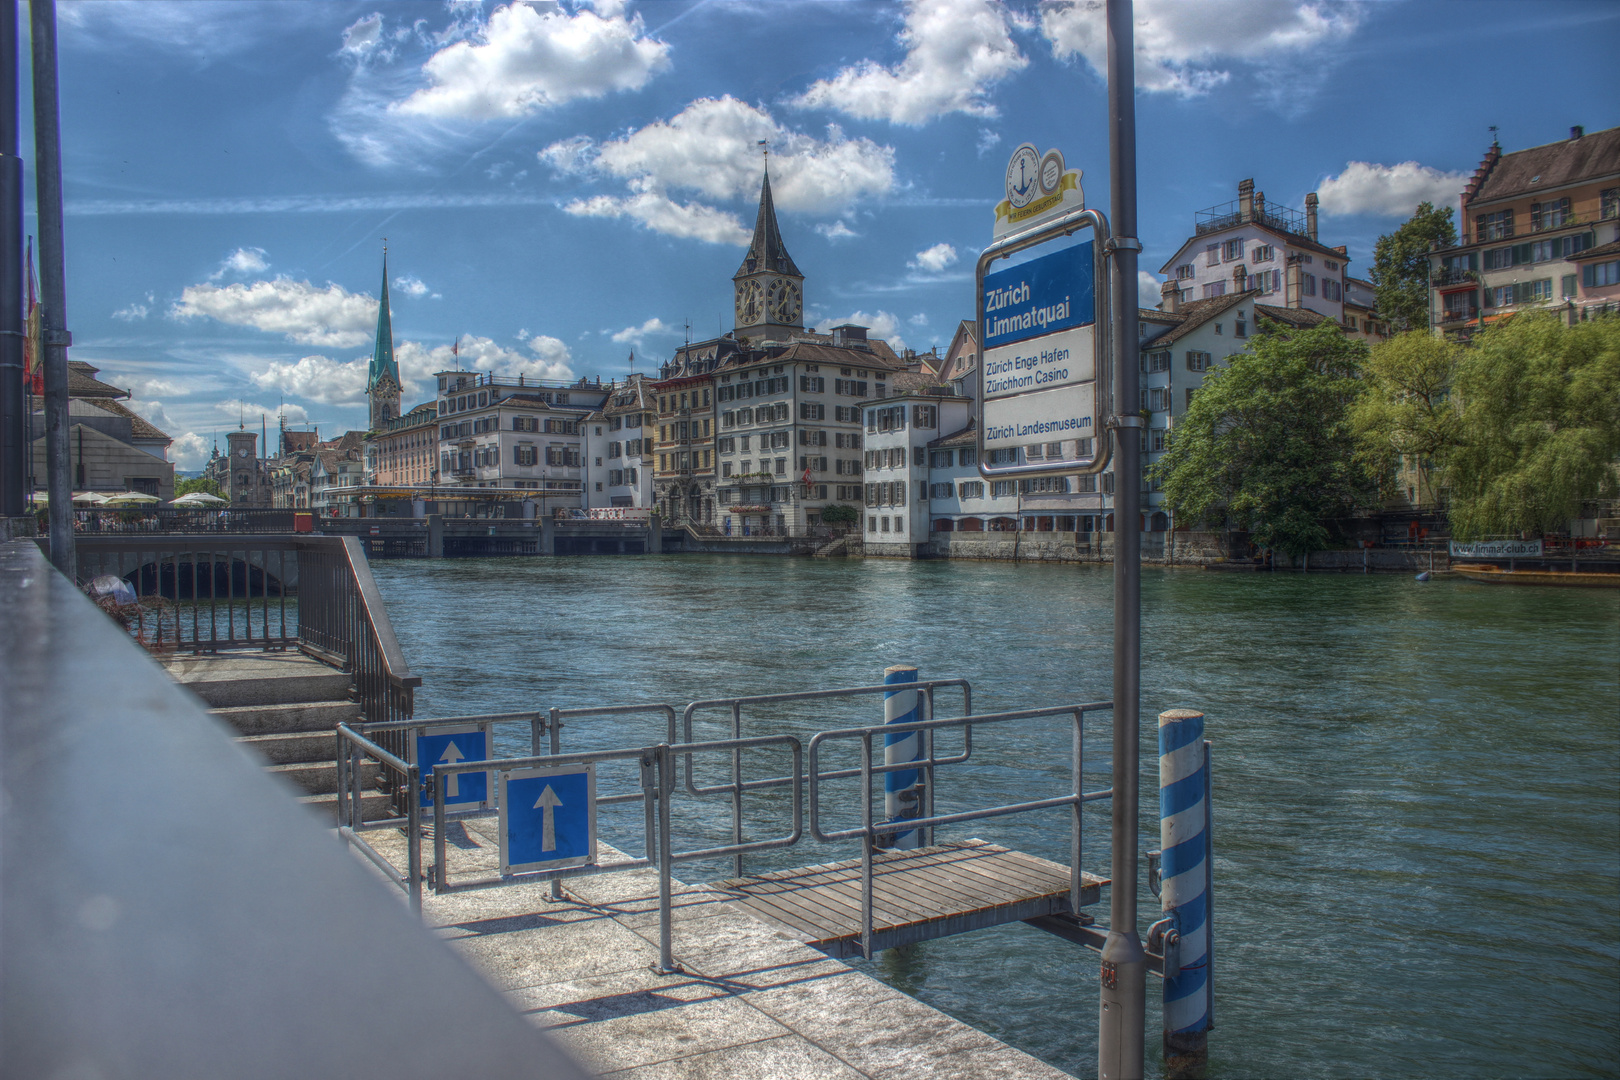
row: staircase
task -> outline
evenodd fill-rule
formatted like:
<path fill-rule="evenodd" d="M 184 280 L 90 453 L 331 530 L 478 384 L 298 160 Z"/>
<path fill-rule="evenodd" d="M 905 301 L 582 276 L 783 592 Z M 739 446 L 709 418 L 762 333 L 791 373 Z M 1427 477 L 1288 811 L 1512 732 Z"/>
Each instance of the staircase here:
<path fill-rule="evenodd" d="M 350 676 L 301 653 L 291 650 L 284 652 L 242 652 L 172 658 L 165 665 L 175 679 L 200 697 L 213 714 L 233 728 L 238 742 L 256 753 L 265 762 L 267 771 L 285 779 L 297 793 L 300 801 L 335 819 L 337 782 L 334 730 L 339 723 L 355 721 L 360 709 L 353 699 Z M 389 795 L 377 789 L 379 766 L 370 761 L 364 765 L 362 812 L 367 821 L 389 816 Z"/>

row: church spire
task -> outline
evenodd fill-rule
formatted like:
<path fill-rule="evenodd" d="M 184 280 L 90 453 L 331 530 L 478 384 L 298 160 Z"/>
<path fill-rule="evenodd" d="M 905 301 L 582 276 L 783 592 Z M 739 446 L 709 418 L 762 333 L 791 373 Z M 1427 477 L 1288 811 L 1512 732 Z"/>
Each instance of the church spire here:
<path fill-rule="evenodd" d="M 756 223 L 751 244 L 735 277 L 764 271 L 803 277 L 785 248 L 776 217 L 767 167 L 764 173 Z"/>
<path fill-rule="evenodd" d="M 383 273 L 374 350 L 368 373 L 368 392 L 386 379 L 397 387 L 400 383 L 392 339 L 387 267 L 385 247 L 383 261 Z"/>

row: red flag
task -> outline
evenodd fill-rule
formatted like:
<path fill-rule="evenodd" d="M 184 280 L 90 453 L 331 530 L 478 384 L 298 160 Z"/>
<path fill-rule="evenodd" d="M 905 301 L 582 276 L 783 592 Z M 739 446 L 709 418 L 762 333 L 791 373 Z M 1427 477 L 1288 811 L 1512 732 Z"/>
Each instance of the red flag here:
<path fill-rule="evenodd" d="M 811 482 L 811 470 L 807 464 L 802 477 L 802 483 L 808 486 Z"/>
<path fill-rule="evenodd" d="M 27 301 L 25 309 L 24 362 L 26 388 L 28 393 L 40 396 L 44 395 L 42 362 L 42 314 L 37 295 L 36 279 L 32 254 L 32 242 L 31 237 L 28 244 L 27 263 Z"/>

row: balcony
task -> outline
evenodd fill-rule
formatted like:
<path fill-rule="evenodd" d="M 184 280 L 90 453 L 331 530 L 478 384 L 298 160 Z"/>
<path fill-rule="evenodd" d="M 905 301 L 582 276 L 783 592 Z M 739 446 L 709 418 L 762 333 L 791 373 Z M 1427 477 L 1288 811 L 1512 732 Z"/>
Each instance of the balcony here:
<path fill-rule="evenodd" d="M 1432 286 L 1439 287 L 1475 283 L 1480 280 L 1478 271 L 1459 268 L 1444 268 L 1434 273 L 1431 278 Z"/>
<path fill-rule="evenodd" d="M 1437 325 L 1445 326 L 1478 318 L 1479 308 L 1471 305 L 1465 308 L 1448 308 L 1439 313 Z"/>

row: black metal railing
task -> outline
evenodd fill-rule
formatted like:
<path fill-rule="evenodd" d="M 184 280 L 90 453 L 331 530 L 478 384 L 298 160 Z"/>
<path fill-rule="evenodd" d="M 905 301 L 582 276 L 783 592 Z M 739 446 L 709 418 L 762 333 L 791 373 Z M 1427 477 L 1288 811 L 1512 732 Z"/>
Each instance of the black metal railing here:
<path fill-rule="evenodd" d="M 1444 268 L 1435 272 L 1431 278 L 1433 286 L 1447 286 L 1479 281 L 1479 274 L 1476 270 L 1452 267 L 1454 268 Z"/>
<path fill-rule="evenodd" d="M 77 508 L 73 511 L 75 535 L 109 535 L 187 533 L 258 533 L 293 532 L 295 513 L 311 514 L 310 510 L 233 508 L 199 509 L 164 507 L 126 509 Z"/>

